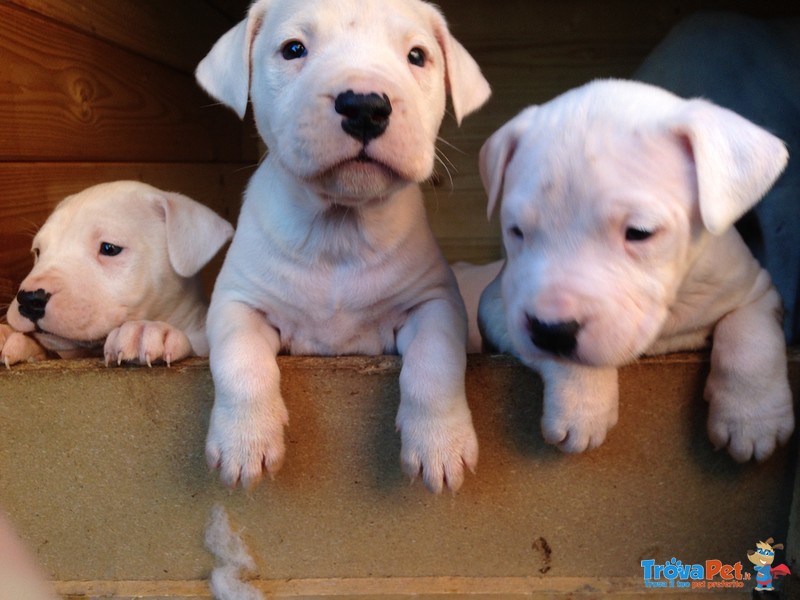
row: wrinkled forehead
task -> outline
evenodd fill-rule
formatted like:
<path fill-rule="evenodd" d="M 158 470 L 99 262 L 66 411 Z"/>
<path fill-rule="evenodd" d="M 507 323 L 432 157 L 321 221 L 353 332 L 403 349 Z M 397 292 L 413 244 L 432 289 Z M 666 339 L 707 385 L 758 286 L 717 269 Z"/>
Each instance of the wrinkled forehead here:
<path fill-rule="evenodd" d="M 524 210 L 525 204 L 534 201 L 562 205 L 607 196 L 619 198 L 643 192 L 672 201 L 675 197 L 691 202 L 695 185 L 694 166 L 681 141 L 661 128 L 628 124 L 616 118 L 584 120 L 580 114 L 571 120 L 565 115 L 545 116 L 530 123 L 527 131 L 520 139 L 514 156 L 506 171 L 506 191 L 503 202 L 512 213 Z"/>
<path fill-rule="evenodd" d="M 435 41 L 433 26 L 434 8 L 418 0 L 284 0 L 272 3 L 266 14 L 258 36 L 274 43 L 291 40 L 295 37 L 307 37 L 317 39 L 332 39 L 364 42 L 400 38 L 426 37 L 431 42 Z"/>
<path fill-rule="evenodd" d="M 35 236 L 34 241 L 63 239 L 68 240 L 95 236 L 105 232 L 123 233 L 152 227 L 156 222 L 161 220 L 158 209 L 154 203 L 135 194 L 117 193 L 110 195 L 99 192 L 83 193 L 68 197 L 61 201 Z"/>

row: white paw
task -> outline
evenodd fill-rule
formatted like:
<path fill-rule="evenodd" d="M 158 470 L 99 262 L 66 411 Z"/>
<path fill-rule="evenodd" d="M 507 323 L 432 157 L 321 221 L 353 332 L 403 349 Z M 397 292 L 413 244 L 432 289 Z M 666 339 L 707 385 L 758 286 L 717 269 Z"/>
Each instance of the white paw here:
<path fill-rule="evenodd" d="M 716 449 L 726 448 L 731 456 L 738 462 L 745 462 L 753 458 L 762 462 L 772 454 L 778 445 L 783 445 L 789 440 L 794 428 L 794 416 L 791 391 L 785 379 L 766 383 L 761 389 L 743 390 L 721 377 L 716 377 L 712 371 L 706 385 L 706 398 L 709 402 L 708 431 L 709 438 Z"/>
<path fill-rule="evenodd" d="M 168 365 L 192 355 L 192 346 L 186 334 L 182 331 L 165 322 L 153 321 L 129 321 L 116 328 L 108 335 L 104 347 L 105 364 L 113 363 L 134 362 L 143 365 L 151 366 L 153 362 L 163 362 Z"/>
<path fill-rule="evenodd" d="M 618 394 L 617 372 L 615 368 L 595 367 L 549 362 L 538 365 L 544 381 L 544 408 L 541 424 L 543 436 L 546 442 L 555 445 L 561 450 L 568 453 L 578 453 L 598 447 L 604 442 L 608 432 L 616 425 L 618 418 Z"/>
<path fill-rule="evenodd" d="M 15 331 L 9 326 L 4 324 L 0 324 L 0 360 L 7 368 L 14 364 L 29 361 L 42 360 L 46 358 L 46 351 L 32 338 L 20 332 Z"/>
<path fill-rule="evenodd" d="M 605 440 L 608 432 L 616 425 L 618 417 L 618 402 L 607 402 L 599 398 L 597 401 L 587 400 L 579 404 L 570 404 L 549 410 L 545 410 L 541 423 L 543 436 L 547 443 L 555 445 L 561 450 L 567 453 L 578 453 L 593 449 L 601 445 Z"/>
<path fill-rule="evenodd" d="M 228 487 L 233 488 L 240 482 L 244 488 L 252 488 L 262 477 L 265 472 L 272 476 L 276 474 L 283 464 L 285 454 L 284 429 L 288 424 L 288 413 L 282 400 L 279 398 L 264 402 L 252 410 L 245 410 L 233 403 L 216 399 L 211 414 L 208 436 L 206 442 L 206 456 L 209 467 L 213 470 L 219 468 L 221 481 Z"/>
<path fill-rule="evenodd" d="M 455 492 L 462 486 L 465 475 L 465 467 L 474 472 L 477 465 L 478 453 L 478 442 L 466 401 L 462 401 L 465 410 L 454 410 L 453 414 L 436 416 L 417 414 L 421 411 L 409 410 L 401 403 L 397 418 L 397 427 L 401 435 L 401 464 L 404 472 L 413 479 L 420 477 L 427 488 L 434 493 L 440 493 L 445 487 Z"/>

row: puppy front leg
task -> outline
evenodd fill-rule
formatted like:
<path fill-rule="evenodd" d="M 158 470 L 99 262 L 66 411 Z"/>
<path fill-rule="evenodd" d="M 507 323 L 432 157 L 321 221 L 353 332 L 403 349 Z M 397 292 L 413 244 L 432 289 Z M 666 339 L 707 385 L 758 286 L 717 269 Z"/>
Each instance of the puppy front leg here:
<path fill-rule="evenodd" d="M 193 349 L 190 341 L 185 333 L 179 329 L 165 322 L 158 321 L 136 320 L 126 322 L 109 333 L 104 344 L 104 355 L 106 365 L 116 362 L 117 366 L 125 362 L 132 362 L 151 367 L 154 362 L 162 361 L 168 366 L 193 354 Z"/>
<path fill-rule="evenodd" d="M 457 305 L 448 299 L 434 299 L 426 302 L 415 309 L 397 335 L 398 349 L 403 358 L 400 380 L 401 399 L 396 421 L 401 437 L 401 462 L 404 471 L 413 479 L 420 475 L 427 489 L 438 494 L 445 486 L 455 493 L 464 481 L 464 466 L 475 471 L 478 455 L 478 444 L 465 394 L 466 344 L 466 319 Z"/>
<path fill-rule="evenodd" d="M 618 373 L 615 367 L 593 367 L 544 359 L 534 366 L 544 380 L 544 407 L 541 425 L 545 441 L 568 453 L 577 453 L 597 447 L 603 443 L 609 430 L 615 425 L 618 419 Z"/>
<path fill-rule="evenodd" d="M 221 481 L 230 487 L 235 487 L 239 481 L 245 487 L 252 487 L 262 477 L 264 470 L 272 476 L 280 469 L 285 455 L 284 428 L 288 423 L 288 414 L 280 392 L 280 375 L 276 359 L 280 344 L 278 332 L 268 323 L 263 313 L 239 302 L 212 302 L 208 316 L 207 328 L 210 346 L 210 364 L 215 390 L 215 399 L 211 414 L 206 446 L 206 456 L 210 468 L 220 470 Z"/>
<path fill-rule="evenodd" d="M 15 331 L 9 326 L 5 324 L 0 324 L 0 362 L 4 363 L 7 368 L 14 364 L 27 361 L 43 360 L 47 358 L 47 351 L 35 339 L 23 333 Z"/>
<path fill-rule="evenodd" d="M 709 404 L 708 431 L 712 443 L 718 448 L 726 447 L 735 461 L 744 462 L 753 457 L 762 461 L 772 454 L 777 444 L 784 444 L 790 437 L 794 427 L 792 395 L 788 382 L 785 344 L 778 317 L 780 310 L 780 298 L 775 290 L 771 289 L 757 301 L 731 312 L 718 323 L 714 330 L 710 373 L 706 383 L 705 396 Z"/>

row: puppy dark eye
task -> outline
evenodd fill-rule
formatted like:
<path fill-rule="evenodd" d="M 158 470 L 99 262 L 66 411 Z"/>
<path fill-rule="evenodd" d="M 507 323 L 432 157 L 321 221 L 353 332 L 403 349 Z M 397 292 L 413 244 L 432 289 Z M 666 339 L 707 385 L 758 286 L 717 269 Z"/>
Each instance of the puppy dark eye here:
<path fill-rule="evenodd" d="M 32 249 L 32 253 L 33 255 L 35 260 L 39 260 L 38 259 L 40 255 L 40 251 L 39 248 L 34 248 Z"/>
<path fill-rule="evenodd" d="M 294 39 L 284 44 L 281 50 L 281 54 L 285 60 L 292 60 L 301 58 L 307 55 L 307 50 L 303 43 Z"/>
<path fill-rule="evenodd" d="M 639 242 L 644 241 L 650 238 L 655 233 L 649 230 L 637 227 L 628 227 L 625 232 L 625 237 L 626 241 L 635 242 Z"/>
<path fill-rule="evenodd" d="M 508 230 L 509 235 L 517 239 L 523 239 L 524 235 L 520 227 L 513 225 L 515 226 L 511 226 Z"/>
<path fill-rule="evenodd" d="M 427 58 L 426 54 L 424 50 L 418 47 L 413 47 L 408 54 L 408 59 L 409 63 L 415 66 L 420 67 L 424 67 L 426 62 Z"/>
<path fill-rule="evenodd" d="M 119 246 L 106 242 L 101 242 L 99 252 L 102 255 L 111 257 L 119 255 L 122 252 L 123 248 Z"/>

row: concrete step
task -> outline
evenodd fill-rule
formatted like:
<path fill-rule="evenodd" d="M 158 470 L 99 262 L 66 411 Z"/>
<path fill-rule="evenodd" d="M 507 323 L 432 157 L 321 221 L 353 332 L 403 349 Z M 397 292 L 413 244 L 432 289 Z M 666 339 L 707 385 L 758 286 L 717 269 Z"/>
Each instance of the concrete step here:
<path fill-rule="evenodd" d="M 418 483 L 410 485 L 399 469 L 399 439 L 394 429 L 400 362 L 397 357 L 280 358 L 283 389 L 291 420 L 286 464 L 277 477 L 250 492 L 225 490 L 204 465 L 203 444 L 214 394 L 207 361 L 196 359 L 165 368 L 107 368 L 97 361 L 51 361 L 0 370 L 0 502 L 66 598 L 210 598 L 206 582 L 215 562 L 202 538 L 213 505 L 223 505 L 256 562 L 255 586 L 274 597 L 489 597 L 646 594 L 642 560 L 662 565 L 674 557 L 686 564 L 742 564 L 747 575 L 753 574 L 745 552 L 767 537 L 787 541 L 793 493 L 795 502 L 789 549 L 777 558 L 800 570 L 796 443 L 761 464 L 736 465 L 725 453 L 713 451 L 705 433 L 706 406 L 701 394 L 709 362 L 704 354 L 678 354 L 643 361 L 622 369 L 620 420 L 601 449 L 571 457 L 543 443 L 539 429 L 542 387 L 539 378 L 509 357 L 471 356 L 466 388 L 481 446 L 480 466 L 457 495 L 432 496 Z M 800 389 L 800 355 L 794 352 L 788 360 L 795 397 Z M 749 593 L 755 582 L 743 579 L 740 586 L 719 591 Z"/>

